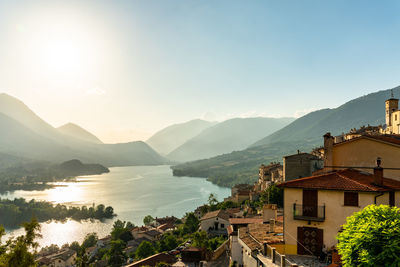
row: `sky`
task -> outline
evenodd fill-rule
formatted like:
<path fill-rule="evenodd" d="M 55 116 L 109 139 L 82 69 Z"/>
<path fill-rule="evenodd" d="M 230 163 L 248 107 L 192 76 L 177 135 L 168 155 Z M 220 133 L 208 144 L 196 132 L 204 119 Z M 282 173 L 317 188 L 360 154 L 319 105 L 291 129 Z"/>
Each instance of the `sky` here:
<path fill-rule="evenodd" d="M 293 1 L 178 0 L 106 1 L 0 1 L 0 91 L 19 98 L 41 117 L 55 127 L 74 122 L 98 136 L 103 141 L 112 143 L 146 139 L 155 132 L 169 125 L 197 118 L 220 121 L 235 117 L 299 117 L 311 111 L 323 108 L 333 108 L 362 95 L 400 85 L 400 1 Z"/>

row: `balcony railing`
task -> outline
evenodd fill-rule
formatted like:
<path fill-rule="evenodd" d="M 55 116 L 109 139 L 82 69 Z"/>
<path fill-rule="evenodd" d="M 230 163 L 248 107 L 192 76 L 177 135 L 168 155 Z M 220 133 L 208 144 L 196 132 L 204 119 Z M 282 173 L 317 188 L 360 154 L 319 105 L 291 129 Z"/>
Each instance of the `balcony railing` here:
<path fill-rule="evenodd" d="M 293 218 L 296 220 L 318 221 L 320 221 L 320 222 L 325 220 L 325 206 L 315 206 L 301 205 L 294 203 L 293 206 Z"/>

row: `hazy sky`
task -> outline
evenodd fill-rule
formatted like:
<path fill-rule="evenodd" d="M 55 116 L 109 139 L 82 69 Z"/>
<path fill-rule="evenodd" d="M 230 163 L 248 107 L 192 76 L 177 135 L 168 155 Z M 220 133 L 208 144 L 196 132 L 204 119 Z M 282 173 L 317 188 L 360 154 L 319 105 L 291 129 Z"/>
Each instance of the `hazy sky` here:
<path fill-rule="evenodd" d="M 146 138 L 150 134 L 168 125 L 201 117 L 219 120 L 236 116 L 298 116 L 314 109 L 337 106 L 353 98 L 372 92 L 400 85 L 400 1 L 266 1 L 171 0 L 113 1 L 0 1 L 0 91 L 16 96 L 29 106 L 40 116 L 54 126 L 59 126 L 67 122 L 75 122 L 108 142 L 127 141 Z"/>

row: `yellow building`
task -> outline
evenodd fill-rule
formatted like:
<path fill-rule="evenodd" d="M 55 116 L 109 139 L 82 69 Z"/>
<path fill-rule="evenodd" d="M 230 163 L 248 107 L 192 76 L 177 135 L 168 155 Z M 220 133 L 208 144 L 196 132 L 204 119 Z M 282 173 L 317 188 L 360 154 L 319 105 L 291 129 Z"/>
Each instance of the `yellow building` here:
<path fill-rule="evenodd" d="M 324 172 L 346 168 L 352 168 L 362 170 L 366 172 L 373 173 L 373 167 L 377 158 L 380 158 L 382 162 L 381 165 L 385 170 L 385 176 L 389 178 L 400 180 L 400 135 L 363 135 L 346 141 L 335 143 L 333 137 L 328 133 L 324 135 Z"/>
<path fill-rule="evenodd" d="M 324 246 L 328 249 L 337 244 L 336 236 L 341 227 L 345 222 L 347 217 L 371 204 L 383 204 L 400 206 L 400 181 L 386 178 L 383 178 L 383 169 L 379 166 L 374 169 L 374 174 L 372 174 L 352 169 L 346 169 L 313 176 L 290 181 L 277 185 L 284 188 L 284 230 L 285 254 L 289 254 L 312 255 L 319 256 Z"/>

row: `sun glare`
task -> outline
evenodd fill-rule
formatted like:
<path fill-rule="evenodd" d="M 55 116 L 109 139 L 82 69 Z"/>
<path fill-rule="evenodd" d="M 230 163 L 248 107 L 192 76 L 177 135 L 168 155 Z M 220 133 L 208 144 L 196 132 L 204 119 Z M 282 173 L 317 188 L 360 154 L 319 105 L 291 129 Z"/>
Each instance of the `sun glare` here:
<path fill-rule="evenodd" d="M 18 65 L 24 66 L 25 72 L 33 76 L 42 83 L 45 82 L 52 88 L 59 86 L 72 89 L 73 85 L 82 84 L 93 87 L 91 83 L 103 75 L 106 65 L 106 59 L 112 50 L 108 47 L 108 42 L 101 37 L 105 35 L 104 28 L 100 25 L 96 25 L 97 22 L 71 12 L 48 16 L 41 16 L 37 14 L 23 18 L 23 21 L 18 22 L 18 26 L 14 34 L 15 40 L 11 43 L 17 43 L 21 45 L 12 49 L 16 51 L 20 62 Z"/>

